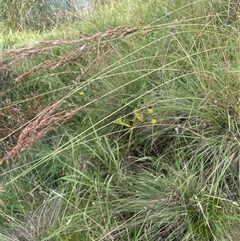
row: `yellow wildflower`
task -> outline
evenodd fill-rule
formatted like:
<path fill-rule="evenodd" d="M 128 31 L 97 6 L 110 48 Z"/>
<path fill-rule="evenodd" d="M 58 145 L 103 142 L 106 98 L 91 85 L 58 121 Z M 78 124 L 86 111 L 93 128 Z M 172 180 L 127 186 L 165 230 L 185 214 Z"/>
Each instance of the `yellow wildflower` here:
<path fill-rule="evenodd" d="M 148 108 L 148 112 L 149 114 L 153 114 L 153 109 L 152 108 Z"/>
<path fill-rule="evenodd" d="M 80 96 L 84 96 L 85 95 L 83 91 L 80 91 L 79 94 Z"/>
<path fill-rule="evenodd" d="M 157 119 L 156 118 L 152 118 L 151 122 L 152 124 L 156 124 L 157 123 Z"/>
<path fill-rule="evenodd" d="M 144 117 L 142 113 L 139 113 L 139 111 L 135 109 L 133 112 L 134 112 L 134 114 L 135 118 L 139 121 L 142 122 Z"/>

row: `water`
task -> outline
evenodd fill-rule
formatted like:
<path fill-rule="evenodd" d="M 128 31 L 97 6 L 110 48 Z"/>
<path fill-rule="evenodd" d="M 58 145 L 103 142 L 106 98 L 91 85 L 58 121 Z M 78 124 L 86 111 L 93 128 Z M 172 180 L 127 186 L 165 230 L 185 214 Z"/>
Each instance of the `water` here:
<path fill-rule="evenodd" d="M 86 9 L 90 7 L 90 1 L 88 0 L 71 0 L 69 3 L 69 0 L 47 0 L 46 3 L 51 8 L 54 10 L 58 9 L 59 10 L 66 10 L 73 7 L 77 9 Z"/>
<path fill-rule="evenodd" d="M 25 15 L 25 20 L 27 24 L 30 28 L 41 30 L 52 26 L 60 20 L 58 19 L 65 19 L 65 21 L 71 21 L 71 18 L 74 17 L 80 19 L 81 19 L 81 11 L 78 12 L 78 10 L 91 10 L 91 3 L 96 2 L 100 2 L 102 1 L 86 0 L 43 0 L 38 2 L 30 8 L 27 11 Z"/>

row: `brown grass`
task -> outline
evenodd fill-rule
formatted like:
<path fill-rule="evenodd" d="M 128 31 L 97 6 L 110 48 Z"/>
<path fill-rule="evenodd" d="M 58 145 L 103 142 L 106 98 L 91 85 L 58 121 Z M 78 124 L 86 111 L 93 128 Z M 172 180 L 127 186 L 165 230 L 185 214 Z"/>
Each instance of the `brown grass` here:
<path fill-rule="evenodd" d="M 62 99 L 50 107 L 45 108 L 39 115 L 36 119 L 29 123 L 21 132 L 21 133 L 18 138 L 17 144 L 8 152 L 0 159 L 0 165 L 16 157 L 30 146 L 36 141 L 46 134 L 46 133 L 54 127 L 56 123 L 61 122 L 59 121 L 64 122 L 68 120 L 73 116 L 75 115 L 85 107 L 81 106 L 69 112 L 63 111 L 59 111 L 61 112 L 54 113 L 62 104 L 64 101 L 64 99 Z"/>
<path fill-rule="evenodd" d="M 1 59 L 1 62 L 8 62 L 8 63 L 0 65 L 0 70 L 6 69 L 18 63 L 23 60 L 25 60 L 31 57 L 39 55 L 47 52 L 57 47 L 64 45 L 71 45 L 79 43 L 86 43 L 80 47 L 74 50 L 74 54 L 67 54 L 63 56 L 57 61 L 53 63 L 51 61 L 47 60 L 34 67 L 26 72 L 15 78 L 15 82 L 19 82 L 29 76 L 35 73 L 40 70 L 49 69 L 51 70 L 63 65 L 70 64 L 74 62 L 81 57 L 84 50 L 91 40 L 96 40 L 102 38 L 106 38 L 110 39 L 122 37 L 126 36 L 135 32 L 139 30 L 138 28 L 129 26 L 117 26 L 119 27 L 102 32 L 97 33 L 91 36 L 73 40 L 57 40 L 41 41 L 38 43 L 40 47 L 29 47 L 12 50 L 6 52 L 6 56 L 9 56 L 5 59 Z M 10 63 L 9 61 L 8 58 L 14 58 Z M 42 47 L 47 45 L 49 47 Z"/>

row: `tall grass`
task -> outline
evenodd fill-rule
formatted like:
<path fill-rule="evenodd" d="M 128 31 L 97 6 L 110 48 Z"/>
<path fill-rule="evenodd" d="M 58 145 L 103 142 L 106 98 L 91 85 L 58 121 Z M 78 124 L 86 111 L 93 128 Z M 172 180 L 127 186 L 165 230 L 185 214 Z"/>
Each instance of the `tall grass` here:
<path fill-rule="evenodd" d="M 11 50 L 3 53 L 0 74 L 1 79 L 0 106 L 1 149 L 0 200 L 0 240 L 7 240 L 150 240 L 188 241 L 197 240 L 238 240 L 240 233 L 239 193 L 240 123 L 239 94 L 239 33 L 238 3 L 224 1 L 154 1 L 133 1 L 111 1 L 93 11 L 80 23 L 73 22 L 69 28 L 59 28 L 34 38 L 42 40 L 28 48 L 15 41 Z M 11 47 L 6 36 L 7 50 Z"/>
<path fill-rule="evenodd" d="M 91 5 L 95 5 L 97 1 L 71 0 L 41 0 L 37 1 L 33 0 L 25 1 L 13 0 L 0 0 L 0 22 L 2 22 L 5 29 L 20 30 L 39 30 L 41 31 L 53 28 L 59 27 L 66 22 L 81 21 L 84 15 L 84 11 L 89 11 Z"/>

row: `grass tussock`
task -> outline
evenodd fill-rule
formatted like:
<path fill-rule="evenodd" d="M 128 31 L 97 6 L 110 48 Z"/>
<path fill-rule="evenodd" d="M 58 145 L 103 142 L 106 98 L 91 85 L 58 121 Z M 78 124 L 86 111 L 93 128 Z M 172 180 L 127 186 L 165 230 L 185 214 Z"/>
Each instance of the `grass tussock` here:
<path fill-rule="evenodd" d="M 42 34 L 39 35 L 38 20 L 30 26 L 26 24 L 30 20 L 21 15 L 20 27 L 15 26 L 14 19 L 2 18 L 9 34 L 3 35 L 0 43 L 3 51 L 0 62 L 0 240 L 69 240 L 131 240 L 202 241 L 237 240 L 240 234 L 239 189 L 240 129 L 239 28 L 239 3 L 232 1 L 163 1 L 134 1 L 107 1 L 87 12 L 80 23 L 76 18 L 69 19 L 71 27 L 64 24 L 65 18 L 53 23 L 54 29 L 48 26 L 49 22 L 42 19 Z M 7 1 L 2 13 L 11 6 Z"/>

